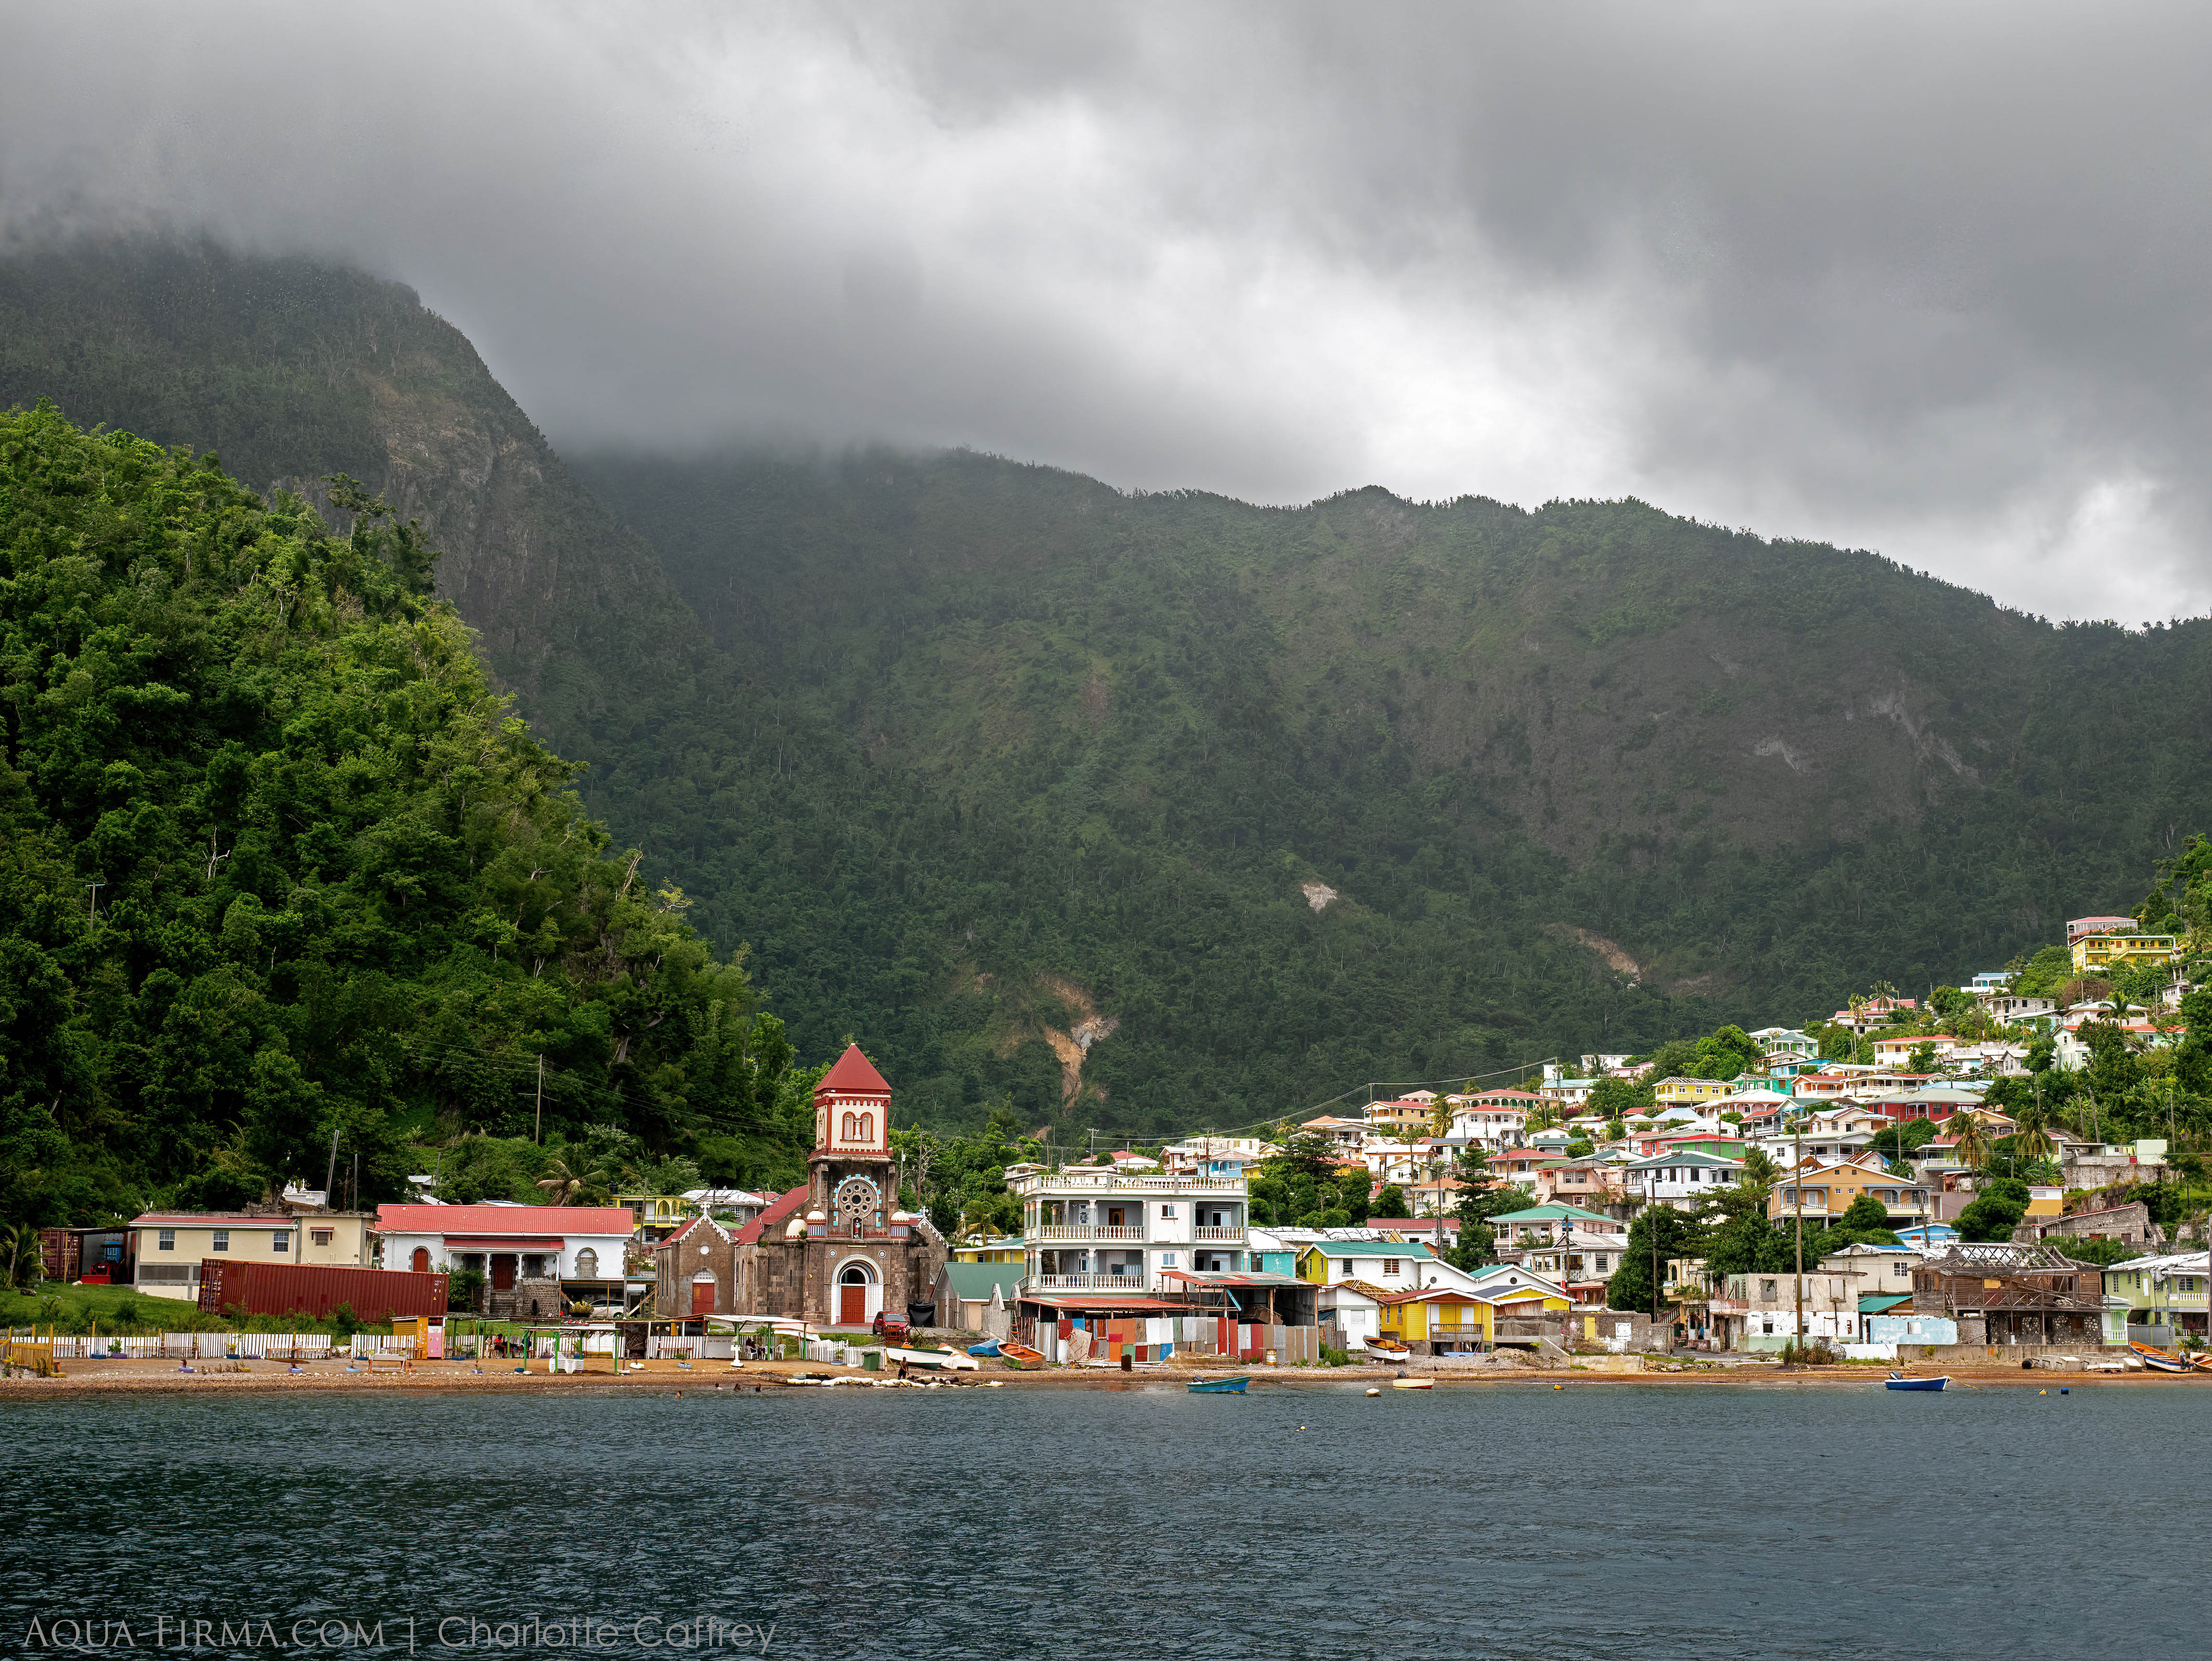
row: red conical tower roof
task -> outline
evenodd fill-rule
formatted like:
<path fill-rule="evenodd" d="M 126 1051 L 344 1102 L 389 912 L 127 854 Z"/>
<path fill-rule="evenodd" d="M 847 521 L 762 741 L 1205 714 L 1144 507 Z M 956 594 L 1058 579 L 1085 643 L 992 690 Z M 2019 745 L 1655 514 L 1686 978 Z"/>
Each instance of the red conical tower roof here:
<path fill-rule="evenodd" d="M 835 1091 L 855 1093 L 889 1094 L 890 1087 L 855 1043 L 851 1044 L 834 1065 L 817 1087 L 817 1091 Z"/>

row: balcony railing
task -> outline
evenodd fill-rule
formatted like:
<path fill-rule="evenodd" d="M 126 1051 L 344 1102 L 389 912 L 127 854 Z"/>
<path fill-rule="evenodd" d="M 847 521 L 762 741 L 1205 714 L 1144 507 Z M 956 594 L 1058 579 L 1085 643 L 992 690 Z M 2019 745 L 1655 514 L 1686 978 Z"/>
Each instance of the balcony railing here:
<path fill-rule="evenodd" d="M 1069 1242 L 1140 1242 L 1145 1237 L 1142 1227 L 1082 1224 L 1039 1225 L 1026 1231 L 1025 1237 L 1030 1242 L 1053 1244 Z"/>
<path fill-rule="evenodd" d="M 1141 1176 L 1101 1171 L 1084 1171 L 1024 1176 L 1012 1184 L 1015 1192 L 1024 1195 L 1065 1191 L 1085 1192 L 1104 1191 L 1154 1193 L 1167 1195 L 1199 1193 L 1244 1194 L 1248 1186 L 1243 1177 L 1206 1177 L 1164 1175 Z"/>
<path fill-rule="evenodd" d="M 1036 1275 L 1028 1277 L 1023 1283 L 1024 1289 L 1042 1291 L 1097 1291 L 1144 1292 L 1148 1286 L 1143 1275 L 1093 1273 L 1089 1274 Z"/>
<path fill-rule="evenodd" d="M 1242 1225 L 1228 1226 L 1198 1226 L 1194 1231 L 1194 1238 L 1201 1242 L 1242 1243 L 1245 1238 L 1245 1227 Z"/>

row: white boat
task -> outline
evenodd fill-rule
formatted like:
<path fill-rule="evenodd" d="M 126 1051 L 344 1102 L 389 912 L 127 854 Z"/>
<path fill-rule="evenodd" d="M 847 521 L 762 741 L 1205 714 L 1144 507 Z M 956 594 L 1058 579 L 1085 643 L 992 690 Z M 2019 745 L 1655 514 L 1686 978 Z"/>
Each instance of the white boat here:
<path fill-rule="evenodd" d="M 924 1367 L 944 1371 L 981 1370 L 981 1360 L 951 1348 L 939 1349 L 886 1345 L 884 1352 L 886 1365 L 895 1366 L 902 1362 L 910 1367 Z"/>
<path fill-rule="evenodd" d="M 1401 1378 L 1393 1380 L 1393 1390 L 1427 1390 L 1434 1388 L 1433 1380 L 1423 1378 Z"/>
<path fill-rule="evenodd" d="M 1403 1342 L 1376 1337 L 1370 1337 L 1363 1340 L 1364 1349 L 1369 1355 L 1388 1361 L 1404 1361 L 1410 1359 L 1410 1350 Z"/>

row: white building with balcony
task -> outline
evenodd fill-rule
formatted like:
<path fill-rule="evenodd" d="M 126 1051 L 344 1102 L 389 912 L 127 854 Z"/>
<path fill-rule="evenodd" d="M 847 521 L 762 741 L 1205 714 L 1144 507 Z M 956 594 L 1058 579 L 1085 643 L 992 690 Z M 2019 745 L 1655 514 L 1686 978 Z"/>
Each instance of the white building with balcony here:
<path fill-rule="evenodd" d="M 1255 1267 L 1249 1256 L 1248 1187 L 1245 1178 L 1184 1174 L 1140 1174 L 1089 1167 L 1025 1174 L 1009 1184 L 1024 1204 L 1024 1292 L 1150 1293 L 1162 1289 L 1161 1271 L 1240 1272 Z"/>

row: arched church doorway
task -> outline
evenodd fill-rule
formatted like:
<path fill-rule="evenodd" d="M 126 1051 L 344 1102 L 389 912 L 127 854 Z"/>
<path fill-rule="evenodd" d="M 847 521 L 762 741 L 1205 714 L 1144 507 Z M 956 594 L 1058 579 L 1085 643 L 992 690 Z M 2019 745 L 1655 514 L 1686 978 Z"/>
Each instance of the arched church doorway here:
<path fill-rule="evenodd" d="M 694 1276 L 691 1287 L 691 1313 L 695 1316 L 715 1313 L 717 1287 L 716 1277 L 710 1272 L 702 1271 Z"/>
<path fill-rule="evenodd" d="M 872 1264 L 864 1261 L 852 1261 L 842 1266 L 837 1273 L 836 1321 L 841 1326 L 869 1326 L 881 1307 L 881 1289 Z"/>

